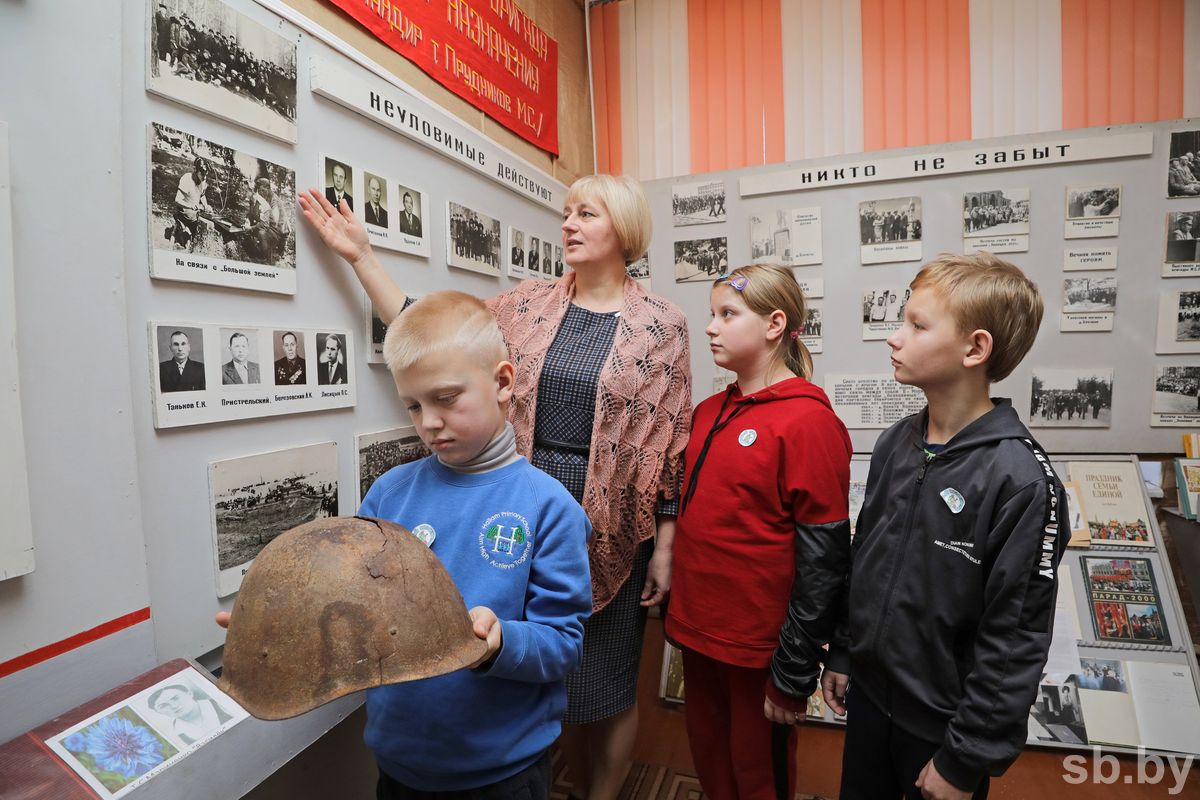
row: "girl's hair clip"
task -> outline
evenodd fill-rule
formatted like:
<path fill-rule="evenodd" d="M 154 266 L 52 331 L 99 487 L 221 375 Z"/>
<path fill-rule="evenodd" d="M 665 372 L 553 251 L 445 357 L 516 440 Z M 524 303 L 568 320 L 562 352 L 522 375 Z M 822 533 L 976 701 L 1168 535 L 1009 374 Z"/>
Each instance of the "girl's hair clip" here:
<path fill-rule="evenodd" d="M 801 334 L 799 330 L 794 330 L 790 332 L 790 338 L 794 341 L 800 338 Z"/>
<path fill-rule="evenodd" d="M 745 289 L 748 284 L 748 277 L 745 275 L 735 275 L 728 278 L 727 282 L 734 290 L 741 292 Z"/>

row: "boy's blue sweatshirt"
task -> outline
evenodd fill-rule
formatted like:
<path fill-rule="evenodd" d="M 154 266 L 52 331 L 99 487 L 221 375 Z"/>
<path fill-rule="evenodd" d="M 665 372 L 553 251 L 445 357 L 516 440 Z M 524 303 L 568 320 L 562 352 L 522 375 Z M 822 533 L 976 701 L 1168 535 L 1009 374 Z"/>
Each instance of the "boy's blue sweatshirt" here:
<path fill-rule="evenodd" d="M 507 778 L 532 764 L 559 735 L 566 702 L 563 678 L 577 667 L 582 651 L 583 623 L 592 610 L 587 544 L 591 526 L 580 506 L 560 483 L 522 459 L 488 473 L 464 474 L 446 468 L 432 456 L 394 468 L 376 480 L 364 499 L 358 514 L 390 520 L 412 530 L 421 525 L 431 526 L 436 534 L 431 548 L 444 565 L 470 608 L 483 605 L 493 610 L 502 623 L 503 646 L 488 666 L 367 691 L 368 721 L 364 738 L 384 772 L 407 786 L 424 791 L 454 791 L 480 787 Z"/>

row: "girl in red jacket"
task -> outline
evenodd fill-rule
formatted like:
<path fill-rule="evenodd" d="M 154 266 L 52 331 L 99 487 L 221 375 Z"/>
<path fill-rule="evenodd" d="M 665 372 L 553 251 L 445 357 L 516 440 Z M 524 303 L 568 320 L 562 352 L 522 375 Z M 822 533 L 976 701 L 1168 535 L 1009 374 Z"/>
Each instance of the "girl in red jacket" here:
<path fill-rule="evenodd" d="M 666 624 L 667 637 L 683 651 L 686 723 L 691 751 L 702 787 L 711 800 L 770 800 L 794 797 L 795 725 L 804 719 L 808 698 L 816 687 L 825 645 L 834 634 L 849 569 L 848 483 L 851 441 L 822 389 L 809 382 L 813 361 L 799 336 L 807 317 L 803 293 L 789 268 L 753 265 L 739 268 L 715 281 L 711 294 L 712 321 L 706 330 L 715 363 L 737 373 L 737 382 L 697 406 L 685 458 L 684 490 L 674 546 L 672 592 Z"/>

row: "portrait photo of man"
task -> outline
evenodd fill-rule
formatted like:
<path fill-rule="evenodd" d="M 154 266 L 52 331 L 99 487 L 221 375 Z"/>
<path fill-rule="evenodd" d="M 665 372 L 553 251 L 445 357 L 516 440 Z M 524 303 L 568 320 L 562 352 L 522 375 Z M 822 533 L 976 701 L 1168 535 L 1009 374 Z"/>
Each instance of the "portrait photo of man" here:
<path fill-rule="evenodd" d="M 325 193 L 326 199 L 337 209 L 341 200 L 345 200 L 349 208 L 353 211 L 352 184 L 352 171 L 350 167 L 332 159 L 325 158 L 325 170 L 327 179 L 332 184 L 326 186 Z"/>
<path fill-rule="evenodd" d="M 201 337 L 200 329 L 173 329 L 166 340 L 166 350 L 171 356 L 159 363 L 160 390 L 164 393 L 172 392 L 201 391 L 206 388 L 204 366 L 202 362 L 191 357 L 193 336 L 199 341 Z M 159 337 L 160 355 L 164 350 L 162 339 L 162 328 Z"/>
<path fill-rule="evenodd" d="M 303 344 L 302 335 L 287 330 L 286 332 L 276 332 L 276 354 L 282 353 L 282 357 L 274 362 L 275 386 L 303 385 L 306 383 L 306 362 L 302 355 L 303 351 Z"/>
<path fill-rule="evenodd" d="M 252 385 L 261 383 L 260 367 L 257 362 L 250 360 L 251 352 L 251 342 L 247 334 L 239 330 L 230 332 L 227 340 L 230 360 L 222 364 L 222 385 Z M 222 339 L 228 331 L 222 330 Z"/>
<path fill-rule="evenodd" d="M 388 218 L 386 190 L 386 180 L 369 173 L 364 173 L 364 177 L 367 183 L 367 202 L 364 211 L 364 219 L 366 224 L 386 228 L 388 224 Z"/>
<path fill-rule="evenodd" d="M 417 237 L 422 237 L 422 223 L 419 214 L 418 199 L 420 195 L 410 190 L 404 190 L 402 196 L 403 211 L 399 220 L 399 229 L 402 234 Z"/>
<path fill-rule="evenodd" d="M 348 383 L 348 370 L 346 362 L 345 345 L 340 334 L 317 334 L 318 347 L 321 351 L 318 373 L 318 384 L 323 385 L 343 385 Z"/>

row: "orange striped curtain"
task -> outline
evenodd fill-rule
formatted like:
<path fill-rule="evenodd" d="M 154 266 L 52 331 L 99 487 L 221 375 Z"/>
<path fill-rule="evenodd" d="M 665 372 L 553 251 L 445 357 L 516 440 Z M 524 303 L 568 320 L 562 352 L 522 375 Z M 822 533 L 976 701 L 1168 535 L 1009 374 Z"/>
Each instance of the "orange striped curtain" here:
<path fill-rule="evenodd" d="M 596 151 L 597 173 L 622 174 L 621 93 L 620 69 L 621 63 L 618 14 L 619 8 L 617 3 L 590 6 L 589 13 L 591 70 Z"/>

